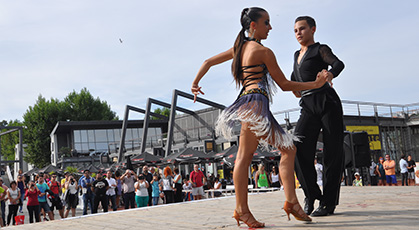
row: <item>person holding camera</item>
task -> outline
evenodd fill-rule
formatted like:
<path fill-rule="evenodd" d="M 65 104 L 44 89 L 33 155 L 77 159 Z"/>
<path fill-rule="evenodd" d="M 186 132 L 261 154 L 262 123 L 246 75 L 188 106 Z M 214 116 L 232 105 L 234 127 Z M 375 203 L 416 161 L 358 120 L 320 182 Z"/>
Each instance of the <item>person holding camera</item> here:
<path fill-rule="evenodd" d="M 82 188 L 83 200 L 83 215 L 87 215 L 87 208 L 89 205 L 89 209 L 91 210 L 91 213 L 93 213 L 93 199 L 94 201 L 93 187 L 92 187 L 94 180 L 95 179 L 90 176 L 90 171 L 86 169 L 85 171 L 84 169 L 84 178 L 83 178 L 80 180 L 80 184 Z"/>
<path fill-rule="evenodd" d="M 148 189 L 150 186 L 148 182 L 143 174 L 140 174 L 137 181 L 134 185 L 136 193 L 134 194 L 136 195 L 135 198 L 137 206 L 138 207 L 146 207 L 148 203 L 149 199 L 149 194 Z"/>
<path fill-rule="evenodd" d="M 125 173 L 121 176 L 121 180 L 123 183 L 123 196 L 125 209 L 134 208 L 135 208 L 135 195 L 134 190 L 135 192 L 134 184 L 137 179 L 137 175 L 132 171 L 133 170 L 127 169 Z"/>
<path fill-rule="evenodd" d="M 64 198 L 66 201 L 66 205 L 67 205 L 65 214 L 64 215 L 65 218 L 67 218 L 69 214 L 70 209 L 71 209 L 72 215 L 72 217 L 75 217 L 76 210 L 75 210 L 78 203 L 78 195 L 77 197 L 78 189 L 78 182 L 74 179 L 73 175 L 70 175 L 68 179 L 65 183 L 64 188 L 66 189 L 66 193 L 67 193 L 64 197 Z"/>
<path fill-rule="evenodd" d="M 35 217 L 36 222 L 40 222 L 40 209 L 39 204 L 38 197 L 41 193 L 34 181 L 30 181 L 28 184 L 28 189 L 26 190 L 25 197 L 26 198 L 28 199 L 27 204 L 27 208 L 29 215 L 29 222 L 31 223 L 35 222 L 33 220 L 33 217 Z"/>

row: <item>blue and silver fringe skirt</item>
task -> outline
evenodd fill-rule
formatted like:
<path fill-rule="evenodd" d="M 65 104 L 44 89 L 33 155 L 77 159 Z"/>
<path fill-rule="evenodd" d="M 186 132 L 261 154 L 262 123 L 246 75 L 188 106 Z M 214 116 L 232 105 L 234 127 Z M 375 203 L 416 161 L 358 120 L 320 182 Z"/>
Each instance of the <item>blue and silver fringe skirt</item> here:
<path fill-rule="evenodd" d="M 264 149 L 268 149 L 268 146 L 271 145 L 276 148 L 289 148 L 293 146 L 293 141 L 300 141 L 297 137 L 284 131 L 274 117 L 269 108 L 269 103 L 268 94 L 264 89 L 258 88 L 242 91 L 241 93 L 234 103 L 225 109 L 219 116 L 216 125 L 216 131 L 217 135 L 223 135 L 227 140 L 231 140 L 233 135 L 233 127 L 237 122 L 244 123 L 248 123 L 250 130 L 259 138 L 259 143 Z"/>

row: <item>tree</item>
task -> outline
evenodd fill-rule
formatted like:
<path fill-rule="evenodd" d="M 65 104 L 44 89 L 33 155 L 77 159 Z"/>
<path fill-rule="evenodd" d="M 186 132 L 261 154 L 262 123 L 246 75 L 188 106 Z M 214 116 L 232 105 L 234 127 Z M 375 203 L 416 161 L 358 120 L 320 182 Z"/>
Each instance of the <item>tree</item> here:
<path fill-rule="evenodd" d="M 67 172 L 71 174 L 74 174 L 78 172 L 78 169 L 76 167 L 68 166 L 67 166 L 65 170 L 65 172 Z"/>
<path fill-rule="evenodd" d="M 14 132 L 0 136 L 1 143 L 0 141 L 1 154 L 4 158 L 6 160 L 15 160 L 15 147 L 19 142 L 19 133 L 20 132 L 16 131 Z M 0 127 L 15 126 L 24 126 L 22 125 L 24 124 L 17 120 L 6 122 L 8 121 L 2 120 L 4 121 L 0 122 Z M 2 129 L 1 132 L 9 131 L 9 129 Z M 23 129 L 23 133 L 25 133 L 25 129 Z"/>
<path fill-rule="evenodd" d="M 115 112 L 113 112 L 109 106 L 106 101 L 102 101 L 98 98 L 95 99 L 85 87 L 78 93 L 74 91 L 69 94 L 64 100 L 67 109 L 72 112 L 68 113 L 69 117 L 69 120 L 76 121 L 106 120 L 117 120 L 118 118 Z"/>
<path fill-rule="evenodd" d="M 62 121 L 67 119 L 66 109 L 63 103 L 56 99 L 52 99 L 48 101 L 40 95 L 36 103 L 32 108 L 31 105 L 23 116 L 25 125 L 27 128 L 27 132 L 24 138 L 27 145 L 25 160 L 30 163 L 34 164 L 36 167 L 41 168 L 49 164 L 50 164 L 50 157 L 51 153 L 50 146 L 51 141 L 50 134 L 57 122 Z"/>
<path fill-rule="evenodd" d="M 167 117 L 171 116 L 170 115 L 170 109 L 166 107 L 165 107 L 162 109 L 158 108 L 153 111 L 154 113 L 166 116 Z M 152 116 L 151 119 L 152 120 L 160 120 L 161 118 L 156 117 Z"/>
<path fill-rule="evenodd" d="M 25 160 L 39 168 L 43 167 L 51 163 L 50 157 L 51 153 L 50 146 L 51 142 L 50 135 L 53 129 L 58 121 L 79 121 L 102 120 L 109 120 L 118 119 L 115 112 L 111 111 L 110 107 L 106 101 L 102 101 L 98 98 L 95 99 L 85 87 L 80 93 L 72 92 L 62 101 L 55 99 L 46 100 L 41 94 L 33 107 L 30 106 L 24 115 L 24 123 L 27 128 L 27 133 L 24 137 L 27 145 L 27 154 Z"/>

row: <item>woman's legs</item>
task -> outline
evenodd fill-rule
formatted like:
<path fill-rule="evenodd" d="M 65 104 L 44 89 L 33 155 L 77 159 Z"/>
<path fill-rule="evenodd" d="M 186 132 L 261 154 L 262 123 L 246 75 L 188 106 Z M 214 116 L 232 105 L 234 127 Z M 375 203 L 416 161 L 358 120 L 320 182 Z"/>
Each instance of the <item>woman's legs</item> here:
<path fill-rule="evenodd" d="M 279 167 L 281 177 L 284 189 L 284 192 L 286 200 L 287 201 L 291 203 L 297 203 L 298 201 L 295 190 L 294 166 L 296 151 L 296 149 L 294 145 L 292 148 L 280 148 L 281 154 L 280 166 Z"/>
<path fill-rule="evenodd" d="M 27 206 L 27 208 L 29 215 L 29 222 L 32 223 L 33 223 L 34 220 L 33 219 L 34 213 L 35 215 L 34 206 Z"/>
<path fill-rule="evenodd" d="M 240 214 L 249 213 L 250 211 L 248 205 L 248 172 L 253 156 L 253 154 L 256 149 L 258 145 L 258 140 L 254 133 L 250 131 L 247 123 L 242 123 L 240 135 L 239 146 L 234 168 L 233 177 L 234 184 L 235 188 L 236 198 L 236 211 Z"/>

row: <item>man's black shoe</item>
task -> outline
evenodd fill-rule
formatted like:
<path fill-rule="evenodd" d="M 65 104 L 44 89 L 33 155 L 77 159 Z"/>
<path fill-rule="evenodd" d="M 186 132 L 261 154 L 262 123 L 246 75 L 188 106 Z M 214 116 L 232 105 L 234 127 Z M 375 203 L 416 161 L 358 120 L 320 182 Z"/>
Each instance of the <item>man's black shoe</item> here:
<path fill-rule="evenodd" d="M 334 208 L 332 209 L 328 209 L 325 205 L 321 205 L 310 215 L 313 216 L 326 216 L 330 214 L 333 214 L 334 210 Z M 331 212 L 333 213 L 330 213 Z"/>
<path fill-rule="evenodd" d="M 311 200 L 307 198 L 305 198 L 304 212 L 308 215 L 309 215 L 313 212 L 314 208 L 314 200 Z"/>
<path fill-rule="evenodd" d="M 336 207 L 335 205 L 333 208 L 330 208 L 328 213 L 329 215 L 333 215 Z"/>

